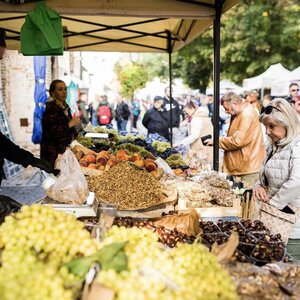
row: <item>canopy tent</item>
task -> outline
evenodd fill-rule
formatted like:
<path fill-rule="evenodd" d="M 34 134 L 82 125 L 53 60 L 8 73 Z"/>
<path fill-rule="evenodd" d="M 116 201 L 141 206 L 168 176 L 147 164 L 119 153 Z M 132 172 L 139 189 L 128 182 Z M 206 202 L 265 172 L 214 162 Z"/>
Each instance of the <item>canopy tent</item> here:
<path fill-rule="evenodd" d="M 271 96 L 288 96 L 289 92 L 289 85 L 294 82 L 299 84 L 298 85 L 300 86 L 300 65 L 299 67 L 290 72 L 290 74 L 285 78 L 280 79 L 273 82 L 271 88 Z"/>
<path fill-rule="evenodd" d="M 231 91 L 237 93 L 241 93 L 243 92 L 243 88 L 240 86 L 230 81 L 225 79 L 220 81 L 220 93 L 221 95 Z M 213 94 L 213 87 L 210 87 L 206 89 L 206 95 Z"/>
<path fill-rule="evenodd" d="M 290 71 L 282 66 L 279 62 L 278 64 L 271 65 L 266 71 L 259 75 L 258 76 L 246 79 L 243 80 L 243 87 L 246 91 L 247 90 L 266 88 L 271 88 L 272 85 L 275 80 L 283 79 L 288 78 L 289 74 L 290 76 Z"/>
<path fill-rule="evenodd" d="M 48 0 L 44 2 L 61 15 L 64 29 L 64 42 L 65 50 L 90 51 L 145 52 L 167 52 L 169 56 L 169 75 L 171 87 L 171 53 L 183 47 L 192 41 L 213 24 L 214 42 L 214 108 L 214 169 L 219 170 L 219 101 L 220 61 L 220 25 L 221 15 L 235 5 L 240 0 L 153 0 L 149 1 L 127 0 L 92 0 L 88 1 L 76 0 Z M 21 2 L 36 2 L 32 0 L 1 0 L 5 3 L 0 3 L 0 27 L 6 29 L 8 49 L 20 49 L 20 28 L 24 22 L 25 14 L 34 7 L 34 3 L 19 3 Z M 170 123 L 172 123 L 172 112 L 170 114 Z M 5 2 L 18 3 L 13 4 Z"/>
<path fill-rule="evenodd" d="M 149 1 L 127 0 L 110 1 L 104 0 L 92 0 L 88 1 L 76 0 L 50 0 L 45 2 L 49 7 L 55 10 L 61 15 L 64 29 L 65 45 L 65 50 L 92 51 L 155 52 L 163 52 L 168 51 L 167 40 L 168 36 L 167 32 L 171 32 L 172 51 L 180 49 L 198 36 L 213 23 L 217 1 L 211 0 L 198 1 L 192 0 L 153 0 Z M 8 49 L 20 49 L 20 29 L 24 21 L 25 14 L 34 7 L 35 3 L 28 3 L 16 5 L 7 3 L 0 3 L 0 26 L 8 32 Z M 222 9 L 222 14 L 236 4 L 239 0 L 225 0 Z"/>

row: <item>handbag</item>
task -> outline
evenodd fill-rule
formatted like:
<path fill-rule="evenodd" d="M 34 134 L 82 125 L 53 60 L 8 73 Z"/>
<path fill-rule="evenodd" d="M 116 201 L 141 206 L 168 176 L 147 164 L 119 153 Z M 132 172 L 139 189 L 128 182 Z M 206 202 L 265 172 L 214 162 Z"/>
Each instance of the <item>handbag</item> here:
<path fill-rule="evenodd" d="M 283 242 L 284 242 L 286 245 L 291 234 L 299 212 L 300 212 L 300 209 L 292 207 L 290 208 L 296 213 L 292 214 L 286 213 L 282 211 L 267 203 L 261 202 L 260 201 L 261 205 L 258 214 L 257 219 L 263 222 L 264 224 L 271 232 L 275 234 L 279 233 Z"/>

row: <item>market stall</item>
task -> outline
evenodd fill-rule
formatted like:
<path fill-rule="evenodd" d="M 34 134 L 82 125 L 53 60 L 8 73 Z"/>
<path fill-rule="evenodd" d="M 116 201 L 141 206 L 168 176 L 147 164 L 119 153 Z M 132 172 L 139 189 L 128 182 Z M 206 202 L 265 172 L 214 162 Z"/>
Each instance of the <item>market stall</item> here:
<path fill-rule="evenodd" d="M 300 266 L 292 265 L 280 235 L 271 231 L 261 221 L 239 218 L 243 212 L 240 203 L 241 198 L 222 174 L 200 168 L 184 176 L 166 172 L 170 167 L 164 169 L 155 155 L 164 153 L 168 147 L 162 152 L 150 152 L 141 146 L 135 147 L 133 136 L 123 137 L 128 143 L 122 143 L 122 138 L 117 133 L 110 131 L 111 141 L 105 140 L 106 149 L 97 152 L 77 143 L 58 159 L 57 167 L 62 171 L 47 189 L 47 199 L 41 204 L 23 207 L 20 212 L 9 216 L 0 228 L 0 244 L 2 263 L 0 270 L 0 290 L 5 299 L 54 299 L 58 295 L 63 299 L 117 299 L 287 299 L 297 299 L 300 286 Z M 90 140 L 80 137 L 81 141 L 93 149 L 97 143 L 103 145 L 99 139 Z M 22 290 L 9 291 L 10 283 L 24 286 Z M 7 277 L 8 268 L 22 267 L 22 273 L 11 272 Z M 91 191 L 96 197 L 89 204 L 85 201 Z M 56 279 L 51 283 L 43 278 L 49 274 Z M 270 291 L 263 288 L 267 281 L 271 287 Z M 32 262 L 39 266 L 37 270 L 32 269 Z M 30 275 L 32 280 L 23 282 Z M 118 146 L 125 145 L 125 149 Z"/>

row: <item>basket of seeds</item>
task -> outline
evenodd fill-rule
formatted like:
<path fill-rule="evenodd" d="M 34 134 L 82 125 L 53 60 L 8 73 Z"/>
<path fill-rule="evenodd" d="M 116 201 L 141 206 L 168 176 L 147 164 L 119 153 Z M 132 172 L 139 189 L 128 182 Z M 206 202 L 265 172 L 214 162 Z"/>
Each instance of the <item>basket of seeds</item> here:
<path fill-rule="evenodd" d="M 99 176 L 90 176 L 87 178 L 89 190 L 95 193 L 97 200 L 109 203 L 115 203 L 120 211 L 140 211 L 150 209 L 161 208 L 161 205 L 171 204 L 175 204 L 177 200 L 177 191 L 175 187 L 171 186 L 166 186 L 146 171 L 139 168 L 134 165 L 127 162 L 123 162 Z"/>

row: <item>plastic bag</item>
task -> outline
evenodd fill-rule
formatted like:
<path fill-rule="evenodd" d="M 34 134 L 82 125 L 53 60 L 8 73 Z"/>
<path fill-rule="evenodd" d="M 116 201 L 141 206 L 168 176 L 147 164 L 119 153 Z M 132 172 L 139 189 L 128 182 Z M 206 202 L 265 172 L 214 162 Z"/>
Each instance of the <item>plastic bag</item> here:
<path fill-rule="evenodd" d="M 83 204 L 86 200 L 89 194 L 88 186 L 85 177 L 80 168 L 80 166 L 75 156 L 70 149 L 67 149 L 64 154 L 59 157 L 56 162 L 56 169 L 60 169 L 60 174 L 57 178 L 56 182 L 46 191 L 47 196 L 58 202 L 62 203 L 73 204 Z"/>

